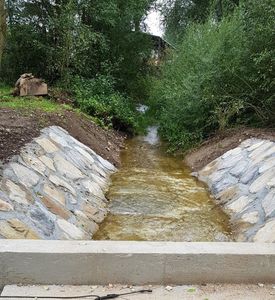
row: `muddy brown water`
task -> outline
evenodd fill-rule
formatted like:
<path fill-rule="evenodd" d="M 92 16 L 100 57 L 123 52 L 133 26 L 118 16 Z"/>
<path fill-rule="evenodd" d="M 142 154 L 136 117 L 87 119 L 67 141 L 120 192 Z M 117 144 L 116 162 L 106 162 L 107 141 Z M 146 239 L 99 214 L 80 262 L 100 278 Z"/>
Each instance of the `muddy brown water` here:
<path fill-rule="evenodd" d="M 217 206 L 204 185 L 191 176 L 190 171 L 181 159 L 166 154 L 158 138 L 156 127 L 150 127 L 147 136 L 134 138 L 127 141 L 126 146 L 121 155 L 122 165 L 121 169 L 112 176 L 112 182 L 107 197 L 110 201 L 110 213 L 101 225 L 99 230 L 93 238 L 97 240 L 125 240 L 148 241 L 190 241 L 194 242 L 205 241 L 231 241 L 231 230 L 228 216 Z"/>

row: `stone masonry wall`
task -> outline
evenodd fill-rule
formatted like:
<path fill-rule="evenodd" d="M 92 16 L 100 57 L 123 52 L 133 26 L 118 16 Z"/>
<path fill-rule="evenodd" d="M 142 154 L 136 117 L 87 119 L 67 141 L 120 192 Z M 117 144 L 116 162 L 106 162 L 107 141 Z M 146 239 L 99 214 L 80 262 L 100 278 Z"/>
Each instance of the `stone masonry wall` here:
<path fill-rule="evenodd" d="M 63 128 L 53 126 L 43 129 L 41 135 L 23 149 L 19 156 L 15 156 L 1 171 L 0 192 L 0 238 L 17 239 L 90 239 L 98 228 L 98 224 L 102 222 L 107 213 L 107 201 L 104 194 L 108 185 L 109 175 L 115 171 L 115 167 L 92 150 L 72 137 Z"/>
<path fill-rule="evenodd" d="M 218 202 L 230 215 L 235 228 L 238 241 L 271 242 L 275 242 L 275 143 L 267 140 L 249 139 L 242 143 L 236 148 L 227 152 L 223 155 L 212 162 L 196 174 L 199 179 L 207 183 Z"/>

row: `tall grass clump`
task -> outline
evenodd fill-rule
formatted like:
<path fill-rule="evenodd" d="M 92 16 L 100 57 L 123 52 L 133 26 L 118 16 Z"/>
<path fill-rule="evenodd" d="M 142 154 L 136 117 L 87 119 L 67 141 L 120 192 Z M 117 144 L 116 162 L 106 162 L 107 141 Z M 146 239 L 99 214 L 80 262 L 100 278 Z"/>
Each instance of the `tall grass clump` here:
<path fill-rule="evenodd" d="M 275 52 L 272 40 L 274 41 L 274 28 L 273 24 L 275 12 L 274 1 L 268 0 L 259 1 L 253 0 L 244 1 L 231 15 L 224 17 L 219 23 L 212 18 L 203 24 L 194 24 L 189 26 L 183 39 L 175 52 L 167 59 L 162 68 L 160 77 L 155 82 L 152 94 L 152 104 L 160 117 L 160 132 L 163 137 L 170 142 L 172 149 L 188 149 L 217 130 L 221 130 L 238 124 L 258 126 L 273 126 L 275 119 L 274 83 L 274 57 Z"/>

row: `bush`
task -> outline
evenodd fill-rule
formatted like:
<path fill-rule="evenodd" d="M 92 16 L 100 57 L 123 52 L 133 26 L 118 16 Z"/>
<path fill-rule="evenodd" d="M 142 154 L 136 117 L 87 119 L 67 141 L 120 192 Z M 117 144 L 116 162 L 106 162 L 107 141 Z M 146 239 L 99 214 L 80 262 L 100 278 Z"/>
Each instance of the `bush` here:
<path fill-rule="evenodd" d="M 114 129 L 124 131 L 133 134 L 136 130 L 137 126 L 134 106 L 131 105 L 130 99 L 114 90 L 114 79 L 110 76 L 105 76 L 101 75 L 94 79 L 85 79 L 80 77 L 76 77 L 71 81 L 73 92 L 76 98 L 76 104 L 82 111 L 103 121 L 104 125 L 114 128 Z"/>
<path fill-rule="evenodd" d="M 190 26 L 183 41 L 175 53 L 168 58 L 162 69 L 162 76 L 155 81 L 152 98 L 156 109 L 160 115 L 160 131 L 163 137 L 169 141 L 174 149 L 187 149 L 219 129 L 223 129 L 240 124 L 259 126 L 268 126 L 274 124 L 275 105 L 274 98 L 274 48 L 272 44 L 272 38 L 274 31 L 272 24 L 274 13 L 274 2 L 267 0 L 262 1 L 248 0 L 231 14 L 218 23 L 211 19 L 204 24 Z"/>

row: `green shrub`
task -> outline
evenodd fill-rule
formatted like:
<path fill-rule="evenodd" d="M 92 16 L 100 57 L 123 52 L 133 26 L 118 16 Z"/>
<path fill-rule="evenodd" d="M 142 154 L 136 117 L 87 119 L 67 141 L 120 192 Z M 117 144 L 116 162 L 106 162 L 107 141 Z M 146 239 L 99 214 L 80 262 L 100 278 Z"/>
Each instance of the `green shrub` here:
<path fill-rule="evenodd" d="M 274 38 L 274 27 L 272 23 L 274 12 L 274 2 L 269 0 L 258 1 L 250 0 L 240 4 L 239 8 L 220 22 L 210 20 L 204 24 L 189 26 L 183 41 L 174 54 L 167 59 L 162 69 L 161 76 L 155 82 L 151 100 L 157 112 L 160 116 L 160 131 L 163 137 L 171 143 L 173 149 L 187 149 L 219 129 L 223 129 L 240 124 L 259 126 L 272 126 L 274 122 L 275 107 L 274 96 L 274 47 L 272 43 L 272 35 Z"/>
<path fill-rule="evenodd" d="M 75 77 L 72 81 L 72 87 L 76 100 L 76 104 L 82 111 L 103 121 L 104 125 L 114 128 L 114 129 L 124 131 L 130 133 L 134 133 L 137 127 L 135 110 L 131 103 L 130 99 L 114 90 L 114 79 L 110 76 L 103 76 L 101 75 L 94 79 L 86 79 L 79 77 Z"/>

